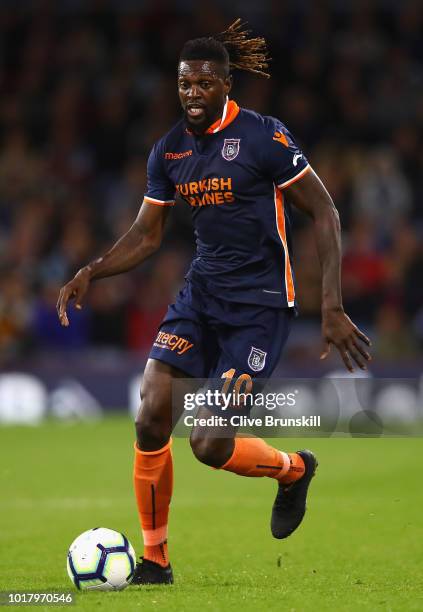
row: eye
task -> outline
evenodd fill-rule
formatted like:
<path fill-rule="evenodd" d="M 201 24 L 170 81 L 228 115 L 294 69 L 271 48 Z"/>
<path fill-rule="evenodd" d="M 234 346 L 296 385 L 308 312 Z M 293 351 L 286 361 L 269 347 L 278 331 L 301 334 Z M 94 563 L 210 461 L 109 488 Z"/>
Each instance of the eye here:
<path fill-rule="evenodd" d="M 208 81 L 202 81 L 200 84 L 203 89 L 209 89 L 211 87 L 211 83 Z"/>
<path fill-rule="evenodd" d="M 179 84 L 179 88 L 183 89 L 187 89 L 189 86 L 187 82 L 185 81 L 180 81 Z"/>

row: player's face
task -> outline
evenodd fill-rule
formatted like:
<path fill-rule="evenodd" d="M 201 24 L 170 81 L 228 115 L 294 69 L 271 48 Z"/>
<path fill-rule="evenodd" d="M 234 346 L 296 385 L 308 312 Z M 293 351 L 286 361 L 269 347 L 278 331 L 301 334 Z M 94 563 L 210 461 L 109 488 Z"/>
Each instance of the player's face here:
<path fill-rule="evenodd" d="M 191 61 L 181 61 L 178 70 L 178 90 L 180 100 L 187 122 L 194 132 L 202 133 L 216 120 L 221 117 L 226 99 L 232 84 L 231 76 L 225 76 L 224 67 L 216 62 L 201 60 L 193 60 Z"/>

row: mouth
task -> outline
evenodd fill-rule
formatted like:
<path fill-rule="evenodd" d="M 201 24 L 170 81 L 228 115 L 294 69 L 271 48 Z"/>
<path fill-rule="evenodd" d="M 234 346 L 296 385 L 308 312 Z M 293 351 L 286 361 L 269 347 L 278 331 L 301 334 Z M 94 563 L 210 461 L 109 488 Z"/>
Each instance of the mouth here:
<path fill-rule="evenodd" d="M 199 104 L 188 104 L 186 108 L 186 112 L 189 117 L 194 118 L 199 118 L 204 116 L 205 112 L 205 108 L 203 105 Z"/>

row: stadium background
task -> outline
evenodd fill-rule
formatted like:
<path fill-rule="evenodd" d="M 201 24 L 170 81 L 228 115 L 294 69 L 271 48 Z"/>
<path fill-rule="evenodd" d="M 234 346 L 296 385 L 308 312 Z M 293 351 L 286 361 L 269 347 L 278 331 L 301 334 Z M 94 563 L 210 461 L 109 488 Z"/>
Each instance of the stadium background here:
<path fill-rule="evenodd" d="M 373 338 L 374 374 L 382 376 L 419 376 L 423 360 L 423 233 L 422 183 L 423 73 L 422 4 L 418 2 L 315 2 L 243 1 L 198 3 L 191 0 L 138 2 L 105 0 L 9 2 L 2 0 L 0 16 L 0 371 L 33 373 L 52 392 L 63 378 L 83 386 L 75 391 L 79 403 L 84 401 L 84 389 L 101 403 L 116 408 L 127 403 L 129 381 L 142 371 L 157 326 L 180 286 L 194 250 L 189 208 L 181 202 L 172 212 L 162 250 L 133 273 L 93 283 L 83 312 L 71 311 L 71 327 L 60 328 L 54 308 L 60 286 L 83 265 L 102 252 L 129 227 L 139 208 L 145 187 L 146 158 L 153 143 L 180 117 L 175 78 L 178 53 L 185 39 L 221 31 L 239 15 L 268 40 L 272 60 L 270 81 L 235 72 L 234 98 L 242 105 L 281 118 L 289 127 L 328 188 L 340 212 L 343 229 L 343 287 L 346 312 Z M 301 312 L 278 373 L 300 376 L 318 376 L 341 365 L 336 354 L 325 364 L 319 363 L 320 335 L 320 279 L 311 223 L 295 214 L 295 263 Z"/>

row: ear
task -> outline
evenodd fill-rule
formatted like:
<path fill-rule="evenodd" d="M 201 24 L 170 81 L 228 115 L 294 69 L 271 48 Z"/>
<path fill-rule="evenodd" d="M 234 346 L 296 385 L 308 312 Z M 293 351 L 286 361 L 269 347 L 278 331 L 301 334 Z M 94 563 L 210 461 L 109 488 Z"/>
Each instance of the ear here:
<path fill-rule="evenodd" d="M 224 83 L 224 89 L 225 95 L 228 95 L 232 88 L 233 81 L 232 76 L 233 75 L 229 75 L 225 78 Z"/>

